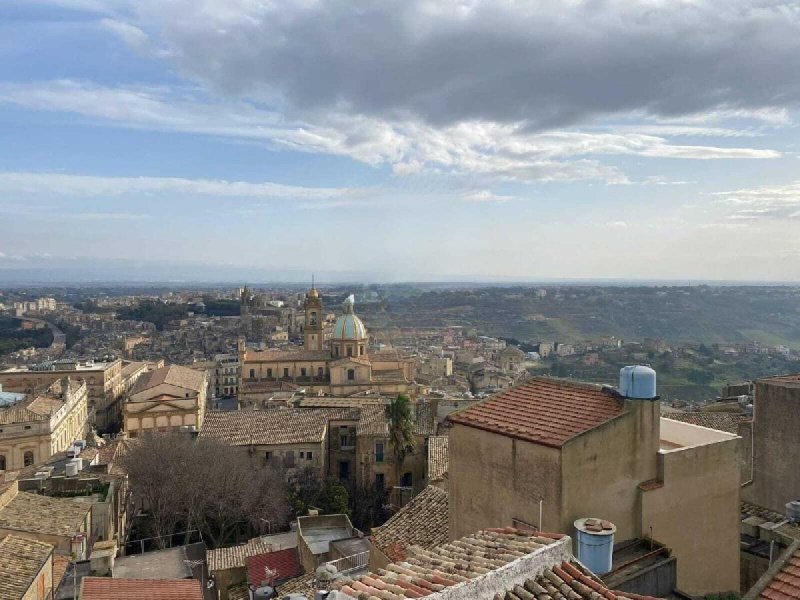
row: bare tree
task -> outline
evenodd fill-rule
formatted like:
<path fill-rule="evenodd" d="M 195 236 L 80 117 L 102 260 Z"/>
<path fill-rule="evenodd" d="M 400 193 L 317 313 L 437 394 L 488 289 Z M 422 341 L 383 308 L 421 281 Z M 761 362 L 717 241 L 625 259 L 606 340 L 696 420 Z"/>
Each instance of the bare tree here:
<path fill-rule="evenodd" d="M 204 439 L 195 440 L 186 434 L 176 433 L 155 433 L 139 438 L 126 455 L 124 461 L 132 489 L 152 515 L 154 535 L 168 536 L 174 533 L 177 525 L 183 523 L 190 529 L 199 529 L 211 545 L 218 546 L 235 541 L 239 532 L 259 531 L 264 520 L 274 524 L 284 524 L 288 515 L 284 473 L 258 462 L 247 450 L 222 444 L 216 440 Z"/>

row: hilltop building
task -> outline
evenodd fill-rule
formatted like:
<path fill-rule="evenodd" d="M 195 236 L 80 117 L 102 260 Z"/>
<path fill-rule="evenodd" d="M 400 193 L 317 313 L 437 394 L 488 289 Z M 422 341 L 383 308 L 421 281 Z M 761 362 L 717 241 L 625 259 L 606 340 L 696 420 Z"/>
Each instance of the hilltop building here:
<path fill-rule="evenodd" d="M 660 418 L 660 403 L 655 393 L 655 372 L 645 367 L 637 367 L 645 377 L 652 373 L 652 388 L 629 390 L 621 383 L 620 389 L 543 377 L 538 377 L 449 416 L 448 477 L 451 540 L 496 523 L 518 523 L 546 530 L 572 534 L 574 521 L 588 515 L 601 517 L 616 524 L 618 540 L 654 538 L 670 547 L 678 561 L 678 587 L 693 595 L 739 590 L 740 438 L 736 435 Z"/>
<path fill-rule="evenodd" d="M 304 346 L 302 350 L 288 351 L 269 349 L 261 351 L 251 350 L 241 340 L 239 348 L 241 368 L 240 401 L 260 402 L 274 391 L 284 389 L 286 385 L 305 388 L 308 393 L 345 396 L 372 391 L 392 396 L 401 393 L 415 396 L 415 359 L 405 357 L 395 350 L 374 351 L 370 348 L 368 332 L 363 322 L 354 312 L 354 301 L 352 295 L 343 303 L 343 313 L 336 320 L 330 340 L 325 340 L 322 297 L 313 286 L 306 295 L 305 308 Z"/>

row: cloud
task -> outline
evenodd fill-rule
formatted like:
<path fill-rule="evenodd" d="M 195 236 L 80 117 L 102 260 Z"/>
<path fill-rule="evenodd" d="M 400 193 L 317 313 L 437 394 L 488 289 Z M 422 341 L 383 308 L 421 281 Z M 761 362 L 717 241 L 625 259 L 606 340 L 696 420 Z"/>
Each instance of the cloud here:
<path fill-rule="evenodd" d="M 373 166 L 389 165 L 396 175 L 410 175 L 423 172 L 443 173 L 528 182 L 594 180 L 624 184 L 629 178 L 616 167 L 600 163 L 598 156 L 633 155 L 652 158 L 708 159 L 762 159 L 779 157 L 780 153 L 771 149 L 672 144 L 664 137 L 632 132 L 613 133 L 569 130 L 538 132 L 518 123 L 503 123 L 488 121 L 465 121 L 450 125 L 434 126 L 417 119 L 388 121 L 373 117 L 335 112 L 309 115 L 307 120 L 290 120 L 278 113 L 246 102 L 220 99 L 211 102 L 199 89 L 132 86 L 112 88 L 81 81 L 59 80 L 46 82 L 0 84 L 0 103 L 12 104 L 31 109 L 75 113 L 103 123 L 128 127 L 194 133 L 262 143 L 271 148 L 347 156 Z"/>
<path fill-rule="evenodd" d="M 517 197 L 509 195 L 502 195 L 496 194 L 489 190 L 477 190 L 475 191 L 465 192 L 461 194 L 461 199 L 468 202 L 485 203 L 501 203 L 517 199 Z"/>
<path fill-rule="evenodd" d="M 319 188 L 285 185 L 268 182 L 256 183 L 237 181 L 167 177 L 109 177 L 52 173 L 16 172 L 0 172 L 0 192 L 47 193 L 76 196 L 109 196 L 138 193 L 153 194 L 172 193 L 235 198 L 319 200 L 355 195 L 364 191 L 353 188 Z"/>
<path fill-rule="evenodd" d="M 800 182 L 777 186 L 768 186 L 715 193 L 719 203 L 732 210 L 726 217 L 729 221 L 750 222 L 768 219 L 781 219 L 800 220 Z"/>
<path fill-rule="evenodd" d="M 100 26 L 104 29 L 116 35 L 126 44 L 132 48 L 139 51 L 146 49 L 150 41 L 148 35 L 143 31 L 134 25 L 113 19 L 107 18 L 100 19 Z"/>
<path fill-rule="evenodd" d="M 605 225 L 610 228 L 623 229 L 628 227 L 627 223 L 623 221 L 613 221 L 615 222 L 610 222 Z"/>
<path fill-rule="evenodd" d="M 178 69 L 190 78 L 230 97 L 258 99 L 292 115 L 334 111 L 391 121 L 413 119 L 439 127 L 467 121 L 522 123 L 536 130 L 575 125 L 598 117 L 636 112 L 664 117 L 699 115 L 774 119 L 800 102 L 800 9 L 791 0 L 637 0 L 516 2 L 509 0 L 388 0 L 380 3 L 234 0 L 213 3 L 194 0 L 131 0 L 125 9 L 132 15 L 126 19 L 166 47 Z"/>

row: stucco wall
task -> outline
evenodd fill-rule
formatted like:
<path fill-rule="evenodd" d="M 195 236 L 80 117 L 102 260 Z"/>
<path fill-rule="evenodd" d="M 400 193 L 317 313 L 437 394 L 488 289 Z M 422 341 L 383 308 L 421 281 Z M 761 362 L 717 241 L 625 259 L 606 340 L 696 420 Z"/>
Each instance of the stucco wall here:
<path fill-rule="evenodd" d="M 451 539 L 462 537 L 486 527 L 510 526 L 514 518 L 532 524 L 538 524 L 539 512 L 539 500 L 543 499 L 543 530 L 550 531 L 556 530 L 561 522 L 560 453 L 558 449 L 532 444 L 455 423 L 449 434 L 449 534 Z"/>
<path fill-rule="evenodd" d="M 739 550 L 740 490 L 739 437 L 693 447 L 660 452 L 659 457 L 661 476 L 664 486 L 641 493 L 643 531 L 672 549 L 678 561 L 678 588 L 693 595 L 722 592 L 739 592 Z"/>
<path fill-rule="evenodd" d="M 638 502 L 638 484 L 656 477 L 658 468 L 657 455 L 659 447 L 660 405 L 657 401 L 629 401 L 626 412 L 615 419 L 567 442 L 562 449 L 563 504 L 562 517 L 558 531 L 574 536 L 573 523 L 577 518 L 596 517 L 611 520 L 617 527 L 616 540 L 630 539 L 641 536 Z"/>
<path fill-rule="evenodd" d="M 753 452 L 753 470 L 754 480 L 745 493 L 746 499 L 777 512 L 785 513 L 785 503 L 800 498 L 800 470 L 795 461 L 786 458 L 800 456 L 800 382 L 795 384 L 768 380 L 756 381 L 753 432 L 754 439 Z"/>

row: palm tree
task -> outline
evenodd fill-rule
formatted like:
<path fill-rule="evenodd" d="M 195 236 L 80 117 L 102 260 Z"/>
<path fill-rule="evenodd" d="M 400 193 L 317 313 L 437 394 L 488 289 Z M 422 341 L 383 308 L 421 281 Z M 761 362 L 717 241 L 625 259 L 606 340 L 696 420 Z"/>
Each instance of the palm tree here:
<path fill-rule="evenodd" d="M 389 441 L 395 463 L 397 485 L 400 484 L 403 465 L 406 457 L 414 452 L 414 425 L 411 402 L 407 396 L 400 394 L 386 407 L 386 416 L 388 424 Z"/>

